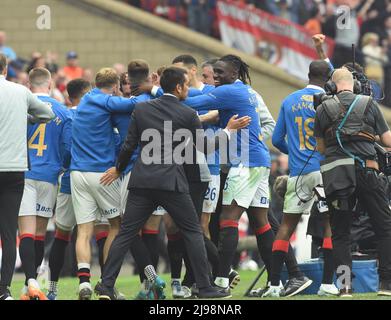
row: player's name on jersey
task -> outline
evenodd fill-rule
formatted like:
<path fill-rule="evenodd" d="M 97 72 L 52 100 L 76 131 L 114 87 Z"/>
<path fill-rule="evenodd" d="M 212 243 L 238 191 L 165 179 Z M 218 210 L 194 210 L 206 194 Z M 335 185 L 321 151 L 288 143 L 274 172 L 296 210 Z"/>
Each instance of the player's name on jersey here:
<path fill-rule="evenodd" d="M 300 103 L 292 105 L 292 112 L 298 111 L 304 109 L 309 109 L 314 111 L 313 101 L 309 102 L 310 101 L 301 101 Z"/>

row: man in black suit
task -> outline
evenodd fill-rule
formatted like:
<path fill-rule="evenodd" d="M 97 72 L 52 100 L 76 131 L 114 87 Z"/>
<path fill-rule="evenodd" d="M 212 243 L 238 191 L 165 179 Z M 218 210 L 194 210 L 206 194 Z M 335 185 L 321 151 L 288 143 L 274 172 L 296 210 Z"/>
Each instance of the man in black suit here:
<path fill-rule="evenodd" d="M 141 151 L 131 175 L 128 187 L 130 191 L 120 230 L 111 247 L 105 264 L 101 282 L 95 289 L 100 299 L 110 300 L 115 298 L 113 288 L 125 255 L 131 243 L 154 209 L 159 205 L 163 206 L 170 214 L 182 233 L 199 291 L 199 298 L 228 298 L 231 294 L 211 286 L 209 275 L 209 267 L 206 254 L 202 230 L 191 198 L 189 194 L 189 186 L 184 169 L 183 163 L 188 161 L 189 156 L 185 152 L 193 149 L 193 143 L 200 148 L 209 152 L 213 150 L 210 145 L 218 145 L 220 141 L 227 141 L 230 135 L 229 130 L 236 130 L 247 126 L 250 121 L 249 117 L 240 118 L 232 117 L 226 128 L 213 139 L 209 140 L 203 134 L 199 134 L 202 126 L 197 114 L 194 110 L 183 105 L 180 101 L 187 97 L 189 85 L 189 81 L 186 70 L 180 68 L 172 67 L 167 69 L 163 72 L 160 82 L 165 94 L 157 99 L 138 104 L 134 109 L 127 137 L 123 145 L 117 161 L 116 167 L 108 170 L 101 180 L 101 184 L 109 184 L 119 177 L 121 173 L 126 167 L 135 149 L 140 145 Z M 143 255 L 144 260 L 139 267 L 144 270 L 147 278 L 151 283 L 151 287 L 159 298 L 164 298 L 163 290 L 165 283 L 157 275 L 148 255 Z"/>

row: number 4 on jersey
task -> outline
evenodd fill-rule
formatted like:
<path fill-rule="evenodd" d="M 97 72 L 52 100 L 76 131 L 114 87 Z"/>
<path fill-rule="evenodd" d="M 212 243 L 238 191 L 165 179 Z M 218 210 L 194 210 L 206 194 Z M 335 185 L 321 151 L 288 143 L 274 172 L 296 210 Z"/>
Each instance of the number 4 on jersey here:
<path fill-rule="evenodd" d="M 37 156 L 43 156 L 43 151 L 47 149 L 47 145 L 44 144 L 46 127 L 46 124 L 40 124 L 29 140 L 28 145 L 29 149 L 36 149 L 37 151 Z M 38 143 L 34 143 L 34 141 L 38 136 Z"/>

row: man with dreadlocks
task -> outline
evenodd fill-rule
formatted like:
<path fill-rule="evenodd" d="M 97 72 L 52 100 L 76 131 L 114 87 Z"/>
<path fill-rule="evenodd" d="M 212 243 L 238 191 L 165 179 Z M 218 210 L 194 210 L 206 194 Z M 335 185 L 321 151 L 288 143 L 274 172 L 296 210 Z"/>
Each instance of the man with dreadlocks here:
<path fill-rule="evenodd" d="M 240 57 L 233 55 L 226 55 L 219 59 L 213 66 L 214 71 L 215 89 L 208 94 L 187 98 L 184 103 L 197 110 L 218 109 L 222 127 L 224 126 L 233 115 L 244 116 L 249 116 L 252 120 L 247 129 L 237 133 L 237 139 L 231 139 L 237 143 L 235 150 L 230 147 L 229 162 L 231 166 L 223 194 L 223 207 L 220 219 L 219 253 L 220 265 L 215 284 L 229 291 L 229 281 L 228 277 L 238 242 L 238 221 L 245 210 L 248 214 L 250 222 L 256 233 L 259 252 L 268 270 L 270 266 L 271 250 L 274 236 L 268 221 L 267 214 L 269 203 L 269 190 L 268 181 L 270 169 L 270 158 L 269 151 L 263 140 L 259 118 L 256 108 L 259 104 L 256 92 L 247 84 L 251 82 L 249 74 L 249 67 Z M 234 155 L 231 151 L 237 151 Z"/>

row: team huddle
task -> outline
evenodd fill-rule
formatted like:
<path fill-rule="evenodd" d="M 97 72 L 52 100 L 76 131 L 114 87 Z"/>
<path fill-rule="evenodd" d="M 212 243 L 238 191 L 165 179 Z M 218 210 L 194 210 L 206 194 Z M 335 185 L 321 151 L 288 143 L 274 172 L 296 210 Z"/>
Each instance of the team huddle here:
<path fill-rule="evenodd" d="M 25 186 L 19 214 L 19 252 L 26 279 L 21 300 L 56 300 L 60 288 L 59 278 L 64 262 L 65 252 L 73 230 L 77 225 L 76 253 L 79 283 L 78 299 L 91 300 L 94 290 L 90 282 L 91 256 L 91 240 L 94 236 L 98 245 L 102 279 L 94 286 L 98 299 L 119 300 L 125 297 L 113 286 L 126 252 L 130 250 L 138 267 L 141 287 L 136 299 L 164 299 L 166 285 L 156 272 L 158 261 L 158 237 L 160 222 L 164 220 L 171 268 L 171 286 L 173 298 L 228 298 L 240 279 L 239 274 L 231 268 L 238 243 L 238 221 L 245 211 L 255 235 L 259 252 L 268 274 L 267 286 L 256 293 L 260 297 L 291 297 L 313 284 L 300 270 L 289 242 L 302 215 L 309 213 L 316 199 L 314 188 L 323 184 L 319 166 L 323 158 L 316 147 L 314 132 L 315 114 L 313 96 L 322 92 L 333 68 L 329 61 L 317 60 L 310 64 L 308 86 L 291 94 L 283 101 L 277 122 L 275 122 L 260 94 L 252 89 L 248 66 L 240 57 L 229 55 L 203 63 L 200 78 L 197 61 L 191 55 L 181 55 L 172 60 L 172 66 L 164 67 L 151 74 L 147 61 L 130 60 L 127 73 L 119 77 L 113 69 L 103 68 L 96 75 L 94 87 L 86 80 L 76 79 L 68 83 L 67 90 L 73 106 L 70 110 L 49 96 L 51 79 L 50 72 L 43 68 L 33 69 L 29 75 L 30 90 L 42 101 L 50 105 L 56 117 L 47 123 L 30 124 L 28 128 L 28 146 L 30 169 L 25 175 Z M 187 141 L 194 152 L 191 160 L 180 165 L 188 181 L 182 186 L 182 180 L 168 181 L 159 181 L 161 189 L 189 195 L 196 214 L 194 223 L 186 222 L 186 212 L 178 213 L 181 209 L 154 193 L 154 178 L 147 178 L 147 171 L 158 166 L 171 170 L 172 166 L 154 163 L 146 164 L 145 159 L 155 150 L 147 150 L 146 142 L 134 138 L 141 129 L 140 120 L 145 112 L 144 122 L 162 123 L 171 119 L 157 104 L 169 103 L 181 102 L 185 109 L 177 109 L 189 116 L 197 129 L 205 129 L 209 134 L 201 141 L 218 145 L 212 152 L 203 151 Z M 269 199 L 269 179 L 271 160 L 266 141 L 271 138 L 274 146 L 289 156 L 289 176 L 277 180 L 284 198 L 283 220 L 272 227 L 268 217 Z M 339 295 L 340 291 L 333 283 L 334 269 L 332 234 L 329 219 L 325 218 L 323 249 L 324 271 L 318 295 Z M 50 278 L 48 292 L 44 293 L 37 281 L 37 270 L 43 260 L 45 235 L 49 219 L 53 217 L 56 225 L 55 239 L 49 257 Z M 222 206 L 219 220 L 218 245 L 211 241 L 209 223 L 220 198 Z M 135 189 L 149 190 L 153 205 L 144 205 L 148 212 L 133 214 L 134 197 L 148 197 Z M 336 69 L 332 76 L 335 83 L 347 81 L 350 73 L 347 69 Z M 282 285 L 281 274 L 285 263 L 289 276 L 288 282 Z M 199 235 L 197 243 L 191 243 L 189 233 Z M 187 270 L 182 281 L 181 273 L 183 261 Z M 136 230 L 129 227 L 132 222 L 143 227 Z M 162 150 L 162 159 L 168 155 Z M 208 261 L 203 263 L 204 254 Z"/>

